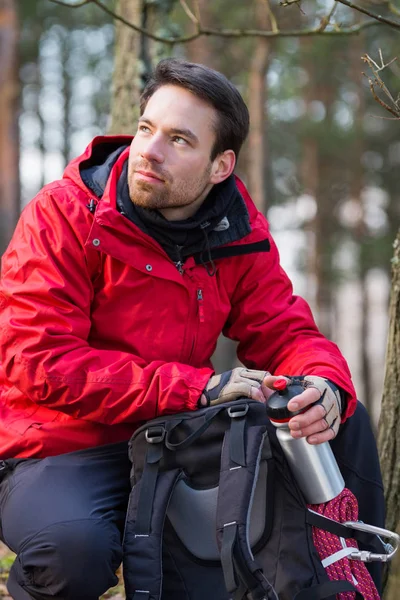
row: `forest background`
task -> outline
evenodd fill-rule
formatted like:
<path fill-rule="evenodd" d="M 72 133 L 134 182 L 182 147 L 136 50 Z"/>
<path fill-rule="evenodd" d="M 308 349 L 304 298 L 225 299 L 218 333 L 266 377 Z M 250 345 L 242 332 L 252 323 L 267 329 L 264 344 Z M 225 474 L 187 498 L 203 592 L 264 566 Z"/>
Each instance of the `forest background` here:
<path fill-rule="evenodd" d="M 400 121 L 376 101 L 376 92 L 388 102 L 379 85 L 372 94 L 373 71 L 365 61 L 366 54 L 380 66 L 391 63 L 379 73 L 394 96 L 394 107 L 399 107 L 400 73 L 400 7 L 387 1 L 359 0 L 360 13 L 332 0 L 248 0 L 187 0 L 136 0 L 69 2 L 40 0 L 0 0 L 0 253 L 4 252 L 21 209 L 46 182 L 60 177 L 67 162 L 82 151 L 93 136 L 109 132 L 134 134 L 138 96 L 151 66 L 164 56 L 176 56 L 203 63 L 224 72 L 240 90 L 250 108 L 252 127 L 237 169 L 261 211 L 267 215 L 281 254 L 282 265 L 293 280 L 295 292 L 307 298 L 321 331 L 338 344 L 349 363 L 360 400 L 366 405 L 377 432 L 382 403 L 389 321 L 389 304 L 393 247 L 400 221 Z M 216 372 L 231 368 L 236 362 L 234 344 L 221 338 L 214 360 Z M 399 489 L 390 470 L 387 478 L 398 501 L 389 525 L 399 527 Z M 136 31 L 114 18 L 116 13 L 135 26 Z M 393 419 L 400 413 L 399 400 L 390 410 Z M 197 35 L 201 24 L 207 35 Z M 380 435 L 397 435 L 395 430 Z M 379 16 L 381 23 L 367 14 Z"/>

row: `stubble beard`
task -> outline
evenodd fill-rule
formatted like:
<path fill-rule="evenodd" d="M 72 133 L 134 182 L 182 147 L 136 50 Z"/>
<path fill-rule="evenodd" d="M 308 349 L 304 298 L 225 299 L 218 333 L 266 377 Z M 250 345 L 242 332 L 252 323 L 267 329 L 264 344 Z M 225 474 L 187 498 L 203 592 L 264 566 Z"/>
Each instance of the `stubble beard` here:
<path fill-rule="evenodd" d="M 209 183 L 209 176 L 211 172 L 211 163 L 200 176 L 193 180 L 187 181 L 183 181 L 178 184 L 173 185 L 173 181 L 164 181 L 162 185 L 149 183 L 144 181 L 134 179 L 134 173 L 130 176 L 128 181 L 130 198 L 134 204 L 140 207 L 155 210 L 170 208 L 178 208 L 190 205 L 203 195 Z M 160 189 L 157 189 L 159 185 Z"/>

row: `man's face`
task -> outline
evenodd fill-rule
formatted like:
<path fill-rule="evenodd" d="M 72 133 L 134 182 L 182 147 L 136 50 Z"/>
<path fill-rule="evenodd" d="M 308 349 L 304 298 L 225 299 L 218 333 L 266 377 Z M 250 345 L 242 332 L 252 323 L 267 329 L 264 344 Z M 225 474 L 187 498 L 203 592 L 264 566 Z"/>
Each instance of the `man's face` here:
<path fill-rule="evenodd" d="M 166 85 L 158 89 L 149 100 L 143 114 L 140 118 L 136 135 L 131 144 L 128 167 L 128 182 L 130 198 L 135 205 L 151 209 L 159 209 L 168 219 L 182 219 L 194 214 L 209 192 L 214 182 L 213 176 L 218 159 L 211 161 L 210 156 L 215 140 L 214 128 L 217 117 L 215 109 L 185 89 L 172 85 Z"/>

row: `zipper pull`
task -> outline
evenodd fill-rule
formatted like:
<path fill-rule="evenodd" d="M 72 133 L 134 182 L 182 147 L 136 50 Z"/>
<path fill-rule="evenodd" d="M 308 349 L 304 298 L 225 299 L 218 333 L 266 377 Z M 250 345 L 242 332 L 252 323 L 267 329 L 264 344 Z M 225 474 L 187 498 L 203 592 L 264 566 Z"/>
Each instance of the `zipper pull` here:
<path fill-rule="evenodd" d="M 95 213 L 96 208 L 97 204 L 97 201 L 93 199 L 90 199 L 89 203 L 86 206 L 92 214 Z"/>
<path fill-rule="evenodd" d="M 182 261 L 179 261 L 175 262 L 175 265 L 181 275 L 183 275 L 184 272 L 183 265 Z"/>
<path fill-rule="evenodd" d="M 184 262 L 182 259 L 182 250 L 183 246 L 176 245 L 175 247 L 176 251 L 176 254 L 178 258 L 178 261 L 175 262 L 175 264 L 180 274 L 183 275 L 184 270 L 183 267 Z"/>
<path fill-rule="evenodd" d="M 199 310 L 199 319 L 202 324 L 205 321 L 204 314 L 203 294 L 201 289 L 198 289 L 197 292 L 197 298 Z"/>

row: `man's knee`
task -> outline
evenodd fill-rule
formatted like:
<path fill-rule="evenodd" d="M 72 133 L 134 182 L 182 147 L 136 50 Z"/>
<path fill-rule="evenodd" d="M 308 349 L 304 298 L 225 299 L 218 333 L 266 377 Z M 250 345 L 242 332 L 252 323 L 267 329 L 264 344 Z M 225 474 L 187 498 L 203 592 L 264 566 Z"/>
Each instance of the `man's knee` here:
<path fill-rule="evenodd" d="M 122 548 L 118 529 L 108 522 L 100 519 L 86 519 L 54 524 L 40 531 L 26 543 L 20 552 L 13 567 L 13 577 L 24 590 L 37 600 L 56 598 L 64 600 L 97 600 L 100 595 L 117 583 L 116 571 L 122 559 Z"/>

